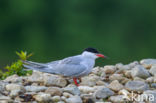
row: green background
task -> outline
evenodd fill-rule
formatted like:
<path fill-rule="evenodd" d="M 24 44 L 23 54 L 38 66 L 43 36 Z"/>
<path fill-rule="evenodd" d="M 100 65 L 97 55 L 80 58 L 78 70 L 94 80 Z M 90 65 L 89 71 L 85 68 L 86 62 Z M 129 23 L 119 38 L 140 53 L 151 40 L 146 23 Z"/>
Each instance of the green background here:
<path fill-rule="evenodd" d="M 29 60 L 40 62 L 47 62 L 63 58 L 69 56 L 80 54 L 85 47 L 93 47 L 98 49 L 102 53 L 109 57 L 111 59 L 98 59 L 96 65 L 116 64 L 120 62 L 124 63 L 128 63 L 136 60 L 140 60 L 144 58 L 156 58 L 156 17 L 156 0 L 90 0 L 0 0 L 0 66 L 1 68 L 7 64 L 9 64 L 17 59 L 15 52 L 22 50 L 34 53 L 33 57 Z"/>

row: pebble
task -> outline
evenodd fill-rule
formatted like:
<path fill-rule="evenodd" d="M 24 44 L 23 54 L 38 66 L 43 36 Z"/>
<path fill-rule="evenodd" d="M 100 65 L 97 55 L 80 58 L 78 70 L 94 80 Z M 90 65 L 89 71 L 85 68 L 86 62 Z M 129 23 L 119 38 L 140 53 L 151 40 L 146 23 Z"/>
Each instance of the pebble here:
<path fill-rule="evenodd" d="M 147 83 L 153 83 L 154 81 L 154 77 L 150 77 L 145 80 Z"/>
<path fill-rule="evenodd" d="M 43 73 L 38 71 L 36 71 L 34 70 L 31 76 L 28 76 L 27 80 L 28 82 L 37 83 L 43 83 L 44 81 L 43 82 L 44 77 L 43 79 Z"/>
<path fill-rule="evenodd" d="M 6 86 L 6 90 L 10 91 L 15 90 L 23 90 L 25 88 L 21 85 L 17 84 L 7 84 Z"/>
<path fill-rule="evenodd" d="M 95 89 L 91 87 L 87 86 L 80 86 L 78 87 L 81 92 L 82 93 L 83 93 L 87 94 L 95 91 Z"/>
<path fill-rule="evenodd" d="M 5 96 L 0 94 L 0 98 L 0 103 L 2 103 L 4 102 L 5 103 L 8 103 L 13 101 L 9 96 Z M 3 101 L 2 102 L 1 101 Z"/>
<path fill-rule="evenodd" d="M 68 92 L 74 95 L 80 95 L 80 91 L 77 86 L 76 86 L 72 84 L 70 85 L 66 86 L 68 87 L 63 88 L 64 93 L 65 92 Z"/>
<path fill-rule="evenodd" d="M 23 82 L 22 77 L 19 77 L 19 76 L 15 74 L 15 75 L 10 76 L 8 77 L 4 80 L 5 82 L 18 83 L 22 83 Z"/>
<path fill-rule="evenodd" d="M 131 72 L 131 70 L 128 70 L 124 73 L 125 77 L 130 78 L 132 77 Z"/>
<path fill-rule="evenodd" d="M 139 65 L 139 62 L 137 61 L 135 61 L 130 63 L 127 65 L 131 68 L 133 68 L 137 65 Z"/>
<path fill-rule="evenodd" d="M 123 78 L 123 74 L 113 74 L 108 78 L 112 81 L 117 80 L 119 81 L 121 81 L 125 78 Z"/>
<path fill-rule="evenodd" d="M 149 85 L 142 81 L 130 81 L 128 82 L 127 82 L 125 86 L 127 90 L 131 91 L 142 92 L 149 89 Z"/>
<path fill-rule="evenodd" d="M 113 74 L 115 72 L 116 68 L 115 66 L 111 65 L 106 65 L 108 66 L 104 66 L 104 72 L 107 74 Z"/>
<path fill-rule="evenodd" d="M 48 88 L 47 87 L 43 86 L 25 86 L 25 90 L 28 92 L 39 92 L 44 91 Z"/>
<path fill-rule="evenodd" d="M 90 74 L 89 76 L 85 76 L 81 78 L 81 82 L 80 85 L 87 86 L 91 86 L 91 87 L 96 85 L 96 82 L 100 80 L 100 77 L 94 74 Z"/>
<path fill-rule="evenodd" d="M 53 102 L 59 102 L 61 99 L 61 97 L 59 96 L 53 96 L 52 99 Z"/>
<path fill-rule="evenodd" d="M 67 92 L 63 92 L 63 96 L 67 98 L 74 96 L 73 95 Z"/>
<path fill-rule="evenodd" d="M 82 103 L 82 98 L 81 100 L 80 96 L 73 96 L 69 98 L 65 101 L 68 103 Z"/>
<path fill-rule="evenodd" d="M 132 70 L 131 73 L 131 74 L 133 78 L 135 77 L 139 77 L 145 79 L 149 77 L 150 77 L 150 75 L 148 71 L 142 66 L 140 65 L 135 66 Z"/>
<path fill-rule="evenodd" d="M 6 90 L 9 91 L 10 91 L 10 96 L 12 97 L 16 97 L 20 92 L 24 92 L 25 90 L 23 86 L 18 84 L 7 84 L 6 86 Z"/>
<path fill-rule="evenodd" d="M 140 65 L 141 63 L 146 69 L 147 67 L 147 69 L 151 67 L 151 66 L 156 64 L 156 59 L 144 59 L 140 61 Z"/>
<path fill-rule="evenodd" d="M 115 96 L 112 96 L 108 99 L 114 103 L 123 103 L 127 101 L 124 101 L 124 95 L 119 95 Z"/>
<path fill-rule="evenodd" d="M 155 103 L 156 99 L 156 90 L 147 90 L 142 93 L 145 94 L 151 97 L 149 97 L 150 99 L 150 102 L 148 103 Z M 149 100 L 149 99 L 148 99 L 148 100 Z"/>
<path fill-rule="evenodd" d="M 156 83 L 152 83 L 151 86 L 151 87 L 156 89 Z"/>
<path fill-rule="evenodd" d="M 48 102 L 52 101 L 51 95 L 46 93 L 41 92 L 36 95 L 34 97 L 36 101 L 44 103 L 48 103 Z"/>
<path fill-rule="evenodd" d="M 58 95 L 56 96 L 61 96 L 63 92 L 61 88 L 57 87 L 48 87 L 48 89 L 46 89 L 45 93 L 51 94 L 53 96 Z"/>
<path fill-rule="evenodd" d="M 92 72 L 93 74 L 100 75 L 101 71 L 100 67 L 101 69 L 101 67 L 98 66 L 94 68 L 93 67 Z"/>
<path fill-rule="evenodd" d="M 114 91 L 118 91 L 124 88 L 125 87 L 121 84 L 120 84 L 118 80 L 115 80 L 111 82 L 108 86 L 108 88 L 109 88 Z"/>
<path fill-rule="evenodd" d="M 130 93 L 125 89 L 123 89 L 119 91 L 118 94 L 121 95 L 128 95 Z"/>
<path fill-rule="evenodd" d="M 114 92 L 108 88 L 102 87 L 104 88 L 100 88 L 94 92 L 94 96 L 99 99 L 103 98 L 104 99 L 110 96 L 114 95 Z"/>
<path fill-rule="evenodd" d="M 8 83 L 6 83 L 2 81 L 0 81 L 0 93 L 4 91 L 7 84 Z"/>
<path fill-rule="evenodd" d="M 44 81 L 44 85 L 51 86 L 65 87 L 67 84 L 67 83 L 66 79 L 58 75 L 48 74 L 49 73 L 44 73 L 43 76 L 44 80 L 42 81 Z"/>
<path fill-rule="evenodd" d="M 154 67 L 153 65 L 149 71 L 153 76 L 156 75 L 156 65 L 154 65 Z"/>

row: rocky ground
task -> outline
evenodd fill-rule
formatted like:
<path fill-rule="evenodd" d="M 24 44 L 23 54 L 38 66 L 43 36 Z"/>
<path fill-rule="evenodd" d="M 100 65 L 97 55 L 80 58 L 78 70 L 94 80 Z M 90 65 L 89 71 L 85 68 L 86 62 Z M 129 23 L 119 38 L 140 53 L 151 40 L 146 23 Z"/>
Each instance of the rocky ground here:
<path fill-rule="evenodd" d="M 95 67 L 92 72 L 87 76 L 83 77 L 79 87 L 75 86 L 71 78 L 65 78 L 61 76 L 46 73 L 42 73 L 35 70 L 31 76 L 20 77 L 16 75 L 11 76 L 5 79 L 0 81 L 0 103 L 156 103 L 156 59 L 144 59 L 139 62 L 135 61 L 130 64 L 124 65 L 120 63 L 115 65 L 109 65 L 102 67 Z"/>

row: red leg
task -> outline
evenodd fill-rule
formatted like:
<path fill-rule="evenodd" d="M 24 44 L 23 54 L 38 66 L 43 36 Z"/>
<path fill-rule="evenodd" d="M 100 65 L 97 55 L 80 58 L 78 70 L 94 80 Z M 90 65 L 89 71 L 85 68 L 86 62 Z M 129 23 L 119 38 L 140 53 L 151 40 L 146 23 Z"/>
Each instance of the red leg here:
<path fill-rule="evenodd" d="M 73 80 L 76 86 L 80 86 L 79 85 L 77 82 L 77 78 L 73 78 Z"/>

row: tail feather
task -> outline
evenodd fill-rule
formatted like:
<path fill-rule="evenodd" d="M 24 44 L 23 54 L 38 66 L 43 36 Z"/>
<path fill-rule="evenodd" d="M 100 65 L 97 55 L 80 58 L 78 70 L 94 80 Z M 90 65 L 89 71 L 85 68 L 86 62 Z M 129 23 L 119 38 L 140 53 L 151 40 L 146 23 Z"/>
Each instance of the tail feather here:
<path fill-rule="evenodd" d="M 30 65 L 40 66 L 38 67 L 42 66 L 46 66 L 44 67 L 48 66 L 42 63 L 40 63 L 29 61 L 21 61 L 25 64 Z"/>
<path fill-rule="evenodd" d="M 41 63 L 38 63 L 30 61 L 23 61 L 24 65 L 23 63 L 23 66 L 28 69 L 35 70 L 42 72 L 50 73 L 55 74 L 55 72 L 50 68 L 46 65 Z"/>

